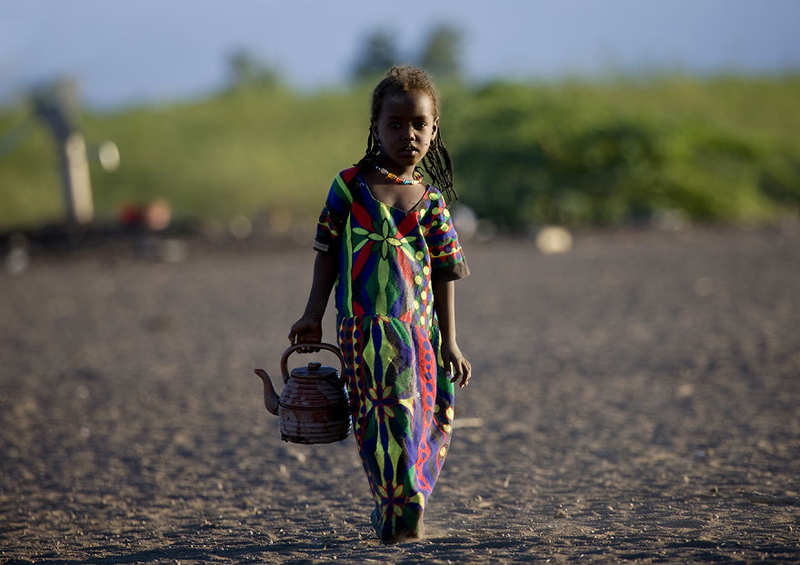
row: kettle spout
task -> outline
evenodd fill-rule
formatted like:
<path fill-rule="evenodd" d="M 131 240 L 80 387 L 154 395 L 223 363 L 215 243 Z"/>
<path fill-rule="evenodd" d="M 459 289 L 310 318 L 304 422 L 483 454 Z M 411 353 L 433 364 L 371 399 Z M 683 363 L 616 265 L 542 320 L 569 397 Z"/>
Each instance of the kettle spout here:
<path fill-rule="evenodd" d="M 264 392 L 264 403 L 267 410 L 274 415 L 278 415 L 278 406 L 279 398 L 274 389 L 269 376 L 263 369 L 256 369 L 255 374 L 260 377 L 263 382 Z"/>

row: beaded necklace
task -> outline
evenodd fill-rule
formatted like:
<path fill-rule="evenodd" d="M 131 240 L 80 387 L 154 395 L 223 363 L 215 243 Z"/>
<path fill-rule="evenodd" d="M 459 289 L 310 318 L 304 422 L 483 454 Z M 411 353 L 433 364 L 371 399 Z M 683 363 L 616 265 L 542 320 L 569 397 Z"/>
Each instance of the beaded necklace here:
<path fill-rule="evenodd" d="M 413 180 L 404 179 L 375 164 L 375 169 L 388 178 L 399 184 L 408 185 L 415 185 L 421 183 L 422 175 L 418 173 L 414 173 L 415 177 Z"/>

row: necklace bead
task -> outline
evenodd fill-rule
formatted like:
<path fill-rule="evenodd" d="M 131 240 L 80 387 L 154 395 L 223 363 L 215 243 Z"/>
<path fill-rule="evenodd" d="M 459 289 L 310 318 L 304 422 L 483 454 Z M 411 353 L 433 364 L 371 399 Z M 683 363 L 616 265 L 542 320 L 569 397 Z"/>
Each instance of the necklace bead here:
<path fill-rule="evenodd" d="M 415 178 L 410 180 L 408 179 L 404 179 L 390 172 L 384 168 L 377 165 L 375 165 L 375 169 L 388 178 L 393 181 L 399 184 L 408 185 L 415 185 L 420 183 L 423 176 L 415 172 Z"/>

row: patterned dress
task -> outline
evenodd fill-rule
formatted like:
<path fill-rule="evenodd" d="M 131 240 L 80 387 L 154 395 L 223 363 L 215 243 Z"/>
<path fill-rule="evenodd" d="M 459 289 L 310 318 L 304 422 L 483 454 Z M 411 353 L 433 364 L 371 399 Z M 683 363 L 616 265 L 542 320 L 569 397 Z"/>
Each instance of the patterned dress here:
<path fill-rule="evenodd" d="M 440 353 L 439 329 L 433 303 L 432 280 L 456 280 L 469 274 L 451 218 L 441 193 L 431 185 L 416 206 L 408 212 L 388 206 L 374 198 L 357 167 L 342 171 L 334 180 L 318 225 L 314 247 L 318 252 L 338 254 L 340 267 L 336 290 L 338 342 L 344 356 L 355 438 L 375 503 L 371 521 L 377 534 L 386 541 L 402 533 L 419 534 L 425 505 L 437 479 L 449 445 L 453 417 L 454 386 L 445 375 Z"/>

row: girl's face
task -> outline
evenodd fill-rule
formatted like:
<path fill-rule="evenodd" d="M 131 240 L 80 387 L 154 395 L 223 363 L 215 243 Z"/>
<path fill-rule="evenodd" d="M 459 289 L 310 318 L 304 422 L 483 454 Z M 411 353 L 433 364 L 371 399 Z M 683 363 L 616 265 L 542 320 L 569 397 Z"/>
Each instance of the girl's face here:
<path fill-rule="evenodd" d="M 434 117 L 432 100 L 425 91 L 416 90 L 408 93 L 400 92 L 388 92 L 381 105 L 379 117 L 372 127 L 373 136 L 380 141 L 382 164 L 387 170 L 408 177 L 417 164 L 423 159 L 436 136 L 438 125 L 438 117 Z"/>

